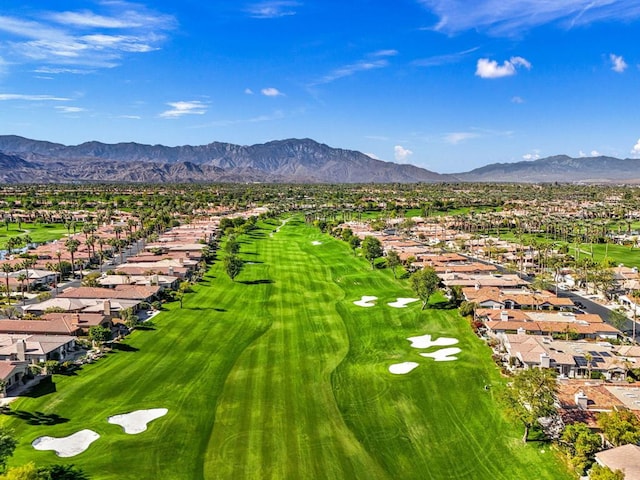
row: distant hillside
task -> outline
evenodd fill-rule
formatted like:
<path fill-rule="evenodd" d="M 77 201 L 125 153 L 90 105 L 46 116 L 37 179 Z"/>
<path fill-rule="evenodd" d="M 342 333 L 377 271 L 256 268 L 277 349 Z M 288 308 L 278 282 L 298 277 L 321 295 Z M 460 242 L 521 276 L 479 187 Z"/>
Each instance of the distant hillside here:
<path fill-rule="evenodd" d="M 145 145 L 133 143 L 106 144 L 98 142 L 89 142 L 74 146 L 70 146 L 12 136 L 0 136 L 0 151 L 13 159 L 4 169 L 0 181 L 12 183 L 33 182 L 109 181 L 124 182 L 194 182 L 231 181 L 355 183 L 399 183 L 452 181 L 453 177 L 439 174 L 410 165 L 402 165 L 373 159 L 359 152 L 333 148 L 309 139 L 289 139 L 248 146 L 216 142 L 207 145 L 170 147 L 159 145 Z"/>
<path fill-rule="evenodd" d="M 603 156 L 579 158 L 574 158 L 564 155 L 559 155 L 531 161 L 524 161 L 513 163 L 495 163 L 463 173 L 454 174 L 454 176 L 462 181 L 481 182 L 519 182 L 528 183 L 561 182 L 608 183 L 640 183 L 640 159 L 621 159 Z"/>

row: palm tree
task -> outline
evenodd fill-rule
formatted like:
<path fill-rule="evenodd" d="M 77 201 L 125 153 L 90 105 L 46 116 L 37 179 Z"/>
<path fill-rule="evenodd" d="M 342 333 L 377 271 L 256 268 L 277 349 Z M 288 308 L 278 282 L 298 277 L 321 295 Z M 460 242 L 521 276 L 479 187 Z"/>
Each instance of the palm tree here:
<path fill-rule="evenodd" d="M 54 288 L 57 295 L 58 292 L 58 275 L 57 271 L 58 267 L 54 264 L 50 262 L 46 262 L 46 269 L 49 271 L 54 272 Z"/>
<path fill-rule="evenodd" d="M 65 246 L 69 252 L 71 256 L 72 276 L 73 277 L 75 277 L 75 262 L 74 255 L 76 251 L 77 251 L 80 244 L 79 240 L 72 238 L 70 238 L 65 241 Z"/>
<path fill-rule="evenodd" d="M 29 280 L 29 268 L 33 267 L 35 265 L 36 261 L 35 259 L 31 258 L 27 258 L 22 261 L 20 265 L 25 271 L 26 277 L 28 282 L 27 285 L 27 290 L 29 294 L 30 292 L 30 287 L 31 283 Z"/>
<path fill-rule="evenodd" d="M 6 289 L 7 300 L 9 307 L 11 304 L 11 300 L 9 282 L 9 274 L 13 272 L 14 271 L 14 267 L 9 263 L 3 263 L 2 266 L 2 271 L 3 271 L 5 275 Z"/>
<path fill-rule="evenodd" d="M 590 380 L 591 376 L 591 373 L 593 356 L 592 354 L 587 352 L 587 353 L 584 354 L 585 362 L 586 360 L 587 366 L 586 364 L 588 377 Z"/>
<path fill-rule="evenodd" d="M 25 303 L 24 288 L 24 283 L 28 278 L 26 274 L 25 273 L 21 273 L 17 276 L 17 280 L 21 283 L 21 298 L 24 306 Z"/>

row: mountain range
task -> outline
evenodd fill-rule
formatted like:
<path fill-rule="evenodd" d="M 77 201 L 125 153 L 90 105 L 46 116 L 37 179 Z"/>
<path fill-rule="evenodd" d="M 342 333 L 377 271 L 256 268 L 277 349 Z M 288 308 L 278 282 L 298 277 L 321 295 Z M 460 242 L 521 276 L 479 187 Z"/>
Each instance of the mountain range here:
<path fill-rule="evenodd" d="M 640 160 L 607 157 L 573 158 L 566 156 L 557 156 L 531 161 L 492 164 L 471 171 L 454 174 L 441 174 L 411 165 L 380 161 L 357 151 L 333 148 L 309 139 L 291 139 L 246 146 L 217 142 L 199 146 L 181 146 L 173 147 L 132 143 L 107 144 L 94 141 L 74 146 L 70 146 L 11 135 L 0 136 L 0 183 L 140 182 L 151 183 L 174 182 L 250 182 L 343 183 L 530 182 L 640 183 Z"/>

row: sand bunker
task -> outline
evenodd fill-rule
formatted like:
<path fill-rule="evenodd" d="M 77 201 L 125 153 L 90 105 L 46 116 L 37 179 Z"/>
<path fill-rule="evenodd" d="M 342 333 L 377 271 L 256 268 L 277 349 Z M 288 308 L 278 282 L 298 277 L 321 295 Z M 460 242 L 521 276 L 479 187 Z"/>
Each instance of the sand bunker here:
<path fill-rule="evenodd" d="M 432 340 L 430 334 L 425 334 L 427 335 L 406 338 L 412 342 L 410 347 L 424 349 L 434 346 L 448 346 L 457 344 L 459 341 L 458 339 L 447 337 L 441 337 L 436 340 Z"/>
<path fill-rule="evenodd" d="M 315 246 L 322 245 L 322 242 L 318 241 L 313 241 L 310 243 Z"/>
<path fill-rule="evenodd" d="M 356 305 L 363 307 L 371 307 L 375 306 L 375 304 L 370 302 L 372 302 L 378 299 L 378 297 L 374 296 L 362 296 L 361 300 L 352 302 Z"/>
<path fill-rule="evenodd" d="M 418 299 L 412 298 L 399 298 L 394 302 L 389 303 L 386 305 L 396 308 L 405 308 L 407 304 L 417 301 L 418 301 Z"/>
<path fill-rule="evenodd" d="M 157 408 L 159 409 L 139 410 L 129 413 L 112 416 L 108 418 L 108 423 L 119 425 L 123 427 L 125 433 L 130 434 L 137 434 L 146 431 L 148 423 L 167 414 L 168 409 L 164 408 Z"/>
<path fill-rule="evenodd" d="M 414 369 L 420 365 L 415 362 L 405 362 L 391 365 L 388 369 L 390 373 L 395 374 L 406 374 L 410 372 Z"/>
<path fill-rule="evenodd" d="M 453 361 L 459 359 L 453 355 L 455 355 L 461 352 L 461 348 L 454 347 L 450 348 L 444 348 L 431 353 L 420 353 L 421 356 L 433 358 L 436 362 L 449 361 Z"/>
<path fill-rule="evenodd" d="M 57 438 L 53 437 L 45 436 L 35 439 L 32 443 L 33 448 L 37 450 L 54 450 L 57 456 L 62 457 L 72 457 L 83 452 L 96 440 L 101 436 L 92 430 L 85 429 L 66 437 Z"/>

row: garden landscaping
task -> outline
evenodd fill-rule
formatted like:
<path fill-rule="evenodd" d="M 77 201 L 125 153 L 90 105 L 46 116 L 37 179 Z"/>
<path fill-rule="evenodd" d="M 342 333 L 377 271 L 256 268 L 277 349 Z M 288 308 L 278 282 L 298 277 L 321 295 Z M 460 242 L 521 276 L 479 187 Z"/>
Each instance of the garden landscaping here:
<path fill-rule="evenodd" d="M 155 326 L 133 332 L 122 347 L 71 376 L 55 375 L 53 388 L 35 390 L 30 397 L 13 402 L 10 409 L 26 414 L 1 416 L 3 424 L 13 429 L 20 442 L 10 466 L 36 460 L 38 464 L 60 463 L 55 451 L 36 451 L 31 443 L 41 437 L 61 438 L 87 429 L 98 435 L 90 447 L 69 460 L 95 479 L 285 479 L 519 479 L 560 480 L 572 478 L 551 449 L 536 442 L 522 445 L 520 426 L 507 420 L 495 398 L 504 382 L 491 359 L 491 352 L 472 332 L 467 322 L 456 311 L 437 307 L 422 311 L 418 302 L 413 303 L 406 280 L 394 280 L 389 270 L 371 270 L 368 261 L 355 257 L 347 244 L 325 235 L 318 241 L 318 231 L 294 217 L 288 222 L 259 223 L 257 229 L 239 237 L 244 268 L 233 282 L 224 274 L 222 257 L 180 305 L 176 301 L 154 319 Z M 106 421 L 114 413 L 154 410 L 130 436 L 122 425 Z M 407 373 L 393 365 L 413 366 Z"/>

